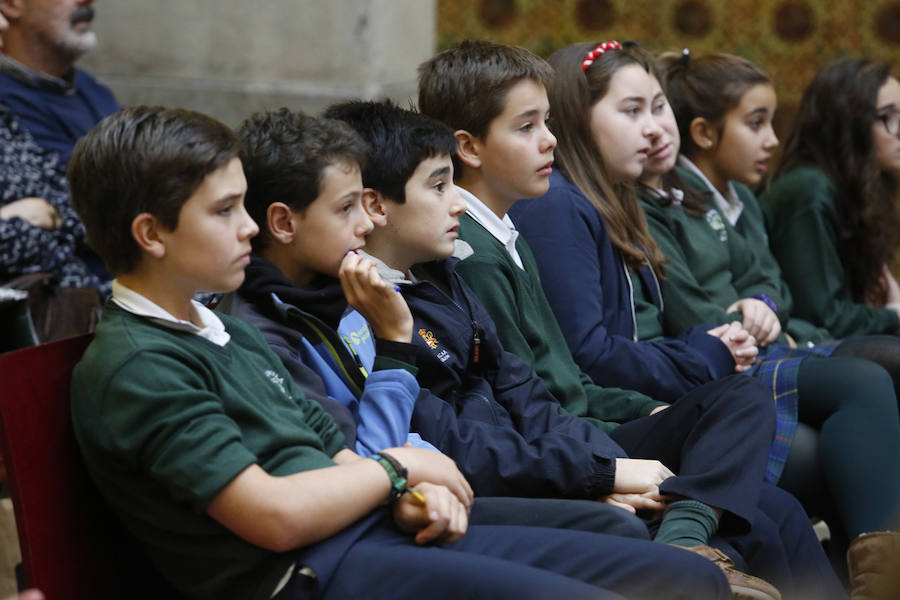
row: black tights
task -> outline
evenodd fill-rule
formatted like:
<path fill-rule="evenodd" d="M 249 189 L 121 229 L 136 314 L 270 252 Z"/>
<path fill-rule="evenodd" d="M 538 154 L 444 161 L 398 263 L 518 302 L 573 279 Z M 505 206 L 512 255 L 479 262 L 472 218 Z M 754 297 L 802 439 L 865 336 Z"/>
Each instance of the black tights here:
<path fill-rule="evenodd" d="M 869 335 L 848 338 L 842 341 L 836 348 L 832 355 L 834 357 L 855 357 L 865 359 L 880 365 L 886 369 L 892 380 L 895 392 L 900 391 L 900 336 L 888 335 Z"/>
<path fill-rule="evenodd" d="M 880 366 L 858 358 L 840 357 L 824 358 L 810 357 L 803 362 L 798 373 L 799 421 L 818 431 L 818 462 L 821 466 L 822 480 L 846 532 L 851 539 L 860 533 L 892 528 L 892 520 L 900 506 L 900 418 L 890 379 Z M 789 489 L 796 482 L 791 470 L 787 469 L 783 484 Z M 788 462 L 797 454 L 793 450 Z"/>

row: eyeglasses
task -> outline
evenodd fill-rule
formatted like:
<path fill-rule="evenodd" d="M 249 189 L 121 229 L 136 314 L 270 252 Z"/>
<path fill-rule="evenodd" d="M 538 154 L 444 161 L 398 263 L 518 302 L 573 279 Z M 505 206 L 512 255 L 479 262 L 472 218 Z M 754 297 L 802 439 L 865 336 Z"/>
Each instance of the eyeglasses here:
<path fill-rule="evenodd" d="M 900 131 L 900 111 L 892 110 L 892 111 L 877 115 L 877 119 L 881 121 L 887 133 L 896 136 Z"/>

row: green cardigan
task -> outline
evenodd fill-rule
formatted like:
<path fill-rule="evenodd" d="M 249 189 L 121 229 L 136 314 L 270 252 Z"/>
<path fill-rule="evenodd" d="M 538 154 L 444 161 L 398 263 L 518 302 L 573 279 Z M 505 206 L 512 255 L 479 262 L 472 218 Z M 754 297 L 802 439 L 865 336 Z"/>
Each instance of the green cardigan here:
<path fill-rule="evenodd" d="M 793 293 L 795 305 L 794 312 L 800 317 L 828 330 L 833 337 L 841 338 L 856 335 L 888 333 L 897 333 L 900 323 L 895 312 L 884 308 L 872 308 L 854 301 L 838 249 L 839 213 L 833 185 L 823 172 L 812 168 L 800 168 L 789 172 L 775 179 L 760 199 L 769 227 L 769 242 L 772 251 L 782 268 L 783 276 Z"/>
<path fill-rule="evenodd" d="M 719 324 L 742 319 L 740 313 L 727 313 L 725 309 L 737 300 L 759 294 L 766 294 L 779 308 L 779 319 L 785 321 L 787 314 L 782 307 L 787 304 L 781 295 L 779 286 L 772 280 L 742 236 L 735 231 L 714 207 L 709 207 L 704 215 L 688 215 L 678 203 L 663 207 L 645 191 L 639 198 L 646 214 L 651 234 L 668 260 L 665 277 L 661 282 L 664 303 L 663 320 L 667 335 L 676 335 L 689 328 L 702 323 Z"/>
<path fill-rule="evenodd" d="M 575 363 L 554 315 L 544 294 L 538 274 L 538 268 L 530 248 L 521 236 L 516 239 L 516 247 L 525 268 L 519 268 L 502 244 L 468 214 L 460 218 L 460 235 L 472 248 L 475 253 L 460 262 L 456 269 L 484 304 L 495 323 L 503 348 L 517 355 L 532 366 L 567 412 L 585 418 L 607 431 L 615 427 L 611 423 L 623 423 L 649 414 L 651 410 L 664 404 L 635 391 L 598 387 Z"/>
<path fill-rule="evenodd" d="M 737 182 L 732 182 L 739 199 L 744 204 L 741 214 L 734 226 L 735 231 L 742 236 L 747 243 L 747 250 L 755 255 L 760 268 L 769 277 L 772 284 L 778 287 L 783 306 L 779 303 L 779 311 L 787 316 L 787 321 L 782 320 L 782 326 L 798 344 L 817 344 L 835 339 L 826 329 L 816 326 L 809 321 L 795 315 L 792 295 L 789 287 L 782 277 L 781 267 L 769 247 L 769 242 L 764 215 L 756 197 L 749 188 Z M 678 171 L 686 185 L 700 191 L 706 191 L 705 183 L 692 172 L 679 166 Z M 715 203 L 711 203 L 713 208 L 717 208 Z"/>

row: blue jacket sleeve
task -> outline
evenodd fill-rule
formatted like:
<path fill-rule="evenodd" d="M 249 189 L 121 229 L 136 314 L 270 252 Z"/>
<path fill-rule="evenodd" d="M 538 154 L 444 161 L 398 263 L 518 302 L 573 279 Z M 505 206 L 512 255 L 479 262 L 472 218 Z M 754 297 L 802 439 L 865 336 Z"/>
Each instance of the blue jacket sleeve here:
<path fill-rule="evenodd" d="M 630 283 L 622 260 L 612 246 L 600 215 L 590 202 L 573 187 L 556 185 L 542 198 L 520 202 L 512 214 L 519 229 L 526 238 L 536 258 L 545 292 L 577 363 L 598 385 L 637 390 L 657 400 L 671 403 L 693 388 L 730 372 L 733 366 L 728 349 L 712 337 L 693 347 L 689 342 L 698 340 L 697 335 L 650 341 L 637 341 Z"/>

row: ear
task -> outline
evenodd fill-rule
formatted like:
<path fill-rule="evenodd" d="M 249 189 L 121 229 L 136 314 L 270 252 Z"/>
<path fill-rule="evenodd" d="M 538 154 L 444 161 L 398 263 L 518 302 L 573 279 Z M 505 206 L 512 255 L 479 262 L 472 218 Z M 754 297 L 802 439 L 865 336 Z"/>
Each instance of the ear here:
<path fill-rule="evenodd" d="M 166 248 L 164 240 L 160 237 L 161 226 L 157 219 L 149 213 L 141 213 L 134 218 L 131 225 L 131 232 L 134 239 L 140 248 L 146 253 L 156 259 L 162 259 L 166 253 Z"/>
<path fill-rule="evenodd" d="M 274 239 L 283 244 L 291 244 L 296 233 L 296 227 L 294 221 L 295 212 L 287 204 L 280 202 L 274 202 L 267 207 L 266 216 L 266 224 L 269 233 Z"/>
<path fill-rule="evenodd" d="M 10 21 L 16 21 L 21 17 L 25 10 L 23 0 L 0 0 L 0 12 L 2 12 L 5 18 Z"/>
<path fill-rule="evenodd" d="M 480 149 L 480 139 L 476 137 L 466 130 L 458 130 L 453 133 L 458 141 L 457 155 L 464 165 L 474 168 L 478 168 L 481 166 Z"/>
<path fill-rule="evenodd" d="M 370 188 L 364 188 L 362 198 L 362 204 L 363 208 L 376 227 L 384 227 L 387 223 L 387 217 L 386 200 L 382 194 Z"/>
<path fill-rule="evenodd" d="M 691 122 L 689 129 L 691 137 L 695 145 L 701 150 L 710 150 L 717 144 L 719 135 L 718 129 L 703 117 L 696 117 Z"/>

